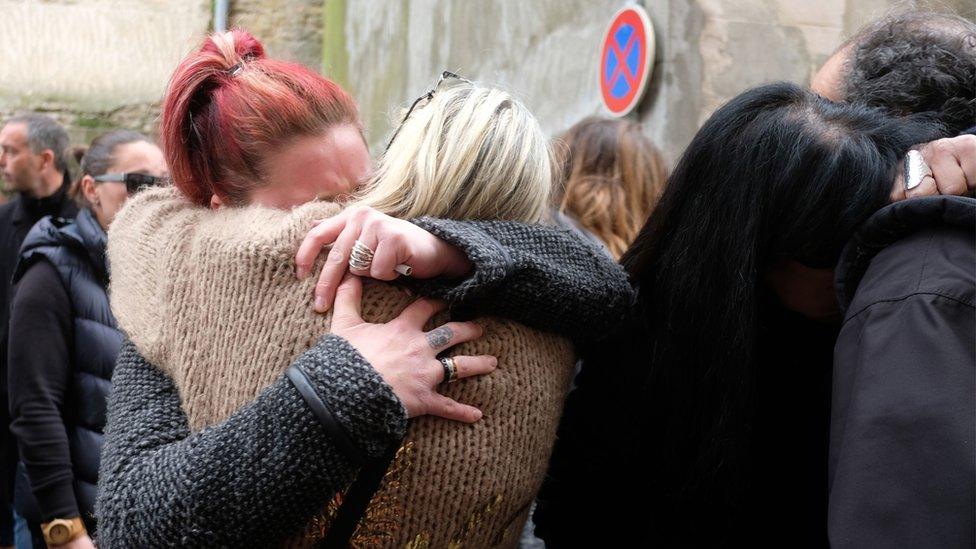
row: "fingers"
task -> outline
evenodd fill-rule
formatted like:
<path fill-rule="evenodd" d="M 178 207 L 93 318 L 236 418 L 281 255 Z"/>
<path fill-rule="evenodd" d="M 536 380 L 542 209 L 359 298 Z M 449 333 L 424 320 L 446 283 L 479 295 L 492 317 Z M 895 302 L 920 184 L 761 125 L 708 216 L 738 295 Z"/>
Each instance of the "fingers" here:
<path fill-rule="evenodd" d="M 351 253 L 352 248 L 359 242 L 368 248 L 371 253 L 373 253 L 374 259 L 370 261 L 370 265 L 365 269 L 355 269 L 349 264 L 349 271 L 358 276 L 369 276 L 372 263 L 375 259 L 375 252 L 377 248 L 377 236 L 374 227 L 369 224 L 364 225 L 366 226 L 362 226 L 358 235 L 354 237 L 352 243 L 349 248 Z"/>
<path fill-rule="evenodd" d="M 906 198 L 912 198 L 922 196 L 930 196 L 939 194 L 938 186 L 933 176 L 926 175 L 917 186 L 912 189 L 904 191 Z"/>
<path fill-rule="evenodd" d="M 371 266 L 369 276 L 375 279 L 387 281 L 393 280 L 400 275 L 394 269 L 398 263 L 398 259 L 396 250 L 389 240 L 380 240 L 377 246 Z"/>
<path fill-rule="evenodd" d="M 422 329 L 425 324 L 435 315 L 446 308 L 446 303 L 439 300 L 419 299 L 406 307 L 399 316 L 395 319 L 418 329 Z"/>
<path fill-rule="evenodd" d="M 481 419 L 483 413 L 478 409 L 469 405 L 463 404 L 443 395 L 435 393 L 431 398 L 427 413 L 447 419 L 467 423 L 472 423 Z"/>
<path fill-rule="evenodd" d="M 907 199 L 905 184 L 904 162 L 899 162 L 898 174 L 897 174 L 894 186 L 890 194 L 889 203 L 893 203 Z"/>
<path fill-rule="evenodd" d="M 467 356 L 463 355 L 451 357 L 454 363 L 457 379 L 461 379 L 474 376 L 484 375 L 493 372 L 497 367 L 497 358 L 489 355 Z"/>
<path fill-rule="evenodd" d="M 303 279 L 310 274 L 312 266 L 324 246 L 332 243 L 345 226 L 347 214 L 343 212 L 335 216 L 324 220 L 316 221 L 301 243 L 295 257 L 296 267 L 296 275 L 299 279 Z"/>
<path fill-rule="evenodd" d="M 976 135 L 967 134 L 952 138 L 959 163 L 964 174 L 969 192 L 976 190 Z"/>
<path fill-rule="evenodd" d="M 332 323 L 332 332 L 363 323 L 361 315 L 362 287 L 362 282 L 360 278 L 350 274 L 346 274 L 336 291 L 335 306 Z"/>
<path fill-rule="evenodd" d="M 481 326 L 473 322 L 451 322 L 433 329 L 425 334 L 428 345 L 437 352 L 445 350 L 455 345 L 479 338 L 483 334 L 483 330 Z"/>
<path fill-rule="evenodd" d="M 347 222 L 346 226 L 337 237 L 328 255 L 315 288 L 315 302 L 314 309 L 320 313 L 326 312 L 331 306 L 334 299 L 336 289 L 347 271 L 350 252 L 359 232 L 358 228 Z"/>
<path fill-rule="evenodd" d="M 936 187 L 934 194 L 955 195 L 963 195 L 967 190 L 966 177 L 959 163 L 953 142 L 949 139 L 941 139 L 924 146 L 921 151 L 924 159 L 931 169 Z M 930 182 L 926 178 L 920 188 Z M 909 196 L 915 196 L 913 192 L 909 191 Z"/>

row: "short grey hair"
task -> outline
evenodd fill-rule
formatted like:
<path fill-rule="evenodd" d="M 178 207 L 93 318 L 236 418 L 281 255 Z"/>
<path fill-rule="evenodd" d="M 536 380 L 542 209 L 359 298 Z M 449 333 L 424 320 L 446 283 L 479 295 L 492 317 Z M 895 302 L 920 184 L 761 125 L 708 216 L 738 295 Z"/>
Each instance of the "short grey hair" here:
<path fill-rule="evenodd" d="M 37 113 L 29 113 L 16 116 L 8 120 L 7 124 L 16 123 L 25 125 L 27 130 L 27 143 L 33 153 L 38 154 L 46 150 L 52 150 L 56 169 L 62 173 L 68 173 L 69 146 L 70 142 L 69 137 L 65 129 L 51 117 Z"/>

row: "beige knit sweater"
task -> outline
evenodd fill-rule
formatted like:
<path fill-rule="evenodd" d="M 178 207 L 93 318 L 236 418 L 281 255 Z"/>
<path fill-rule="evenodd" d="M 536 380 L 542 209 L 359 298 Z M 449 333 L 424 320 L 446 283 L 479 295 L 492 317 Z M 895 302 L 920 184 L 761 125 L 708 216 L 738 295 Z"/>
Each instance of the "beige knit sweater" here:
<path fill-rule="evenodd" d="M 309 203 L 288 212 L 257 207 L 210 210 L 188 204 L 171 189 L 147 190 L 131 200 L 114 222 L 109 233 L 108 253 L 112 277 L 110 289 L 112 308 L 122 328 L 148 360 L 173 377 L 192 428 L 196 430 L 225 419 L 279 376 L 301 352 L 329 330 L 330 317 L 312 312 L 313 276 L 301 282 L 294 277 L 293 255 L 312 220 L 334 215 L 339 207 L 328 203 Z M 443 390 L 448 396 L 480 408 L 485 416 L 477 424 L 467 425 L 428 416 L 411 420 L 407 437 L 353 538 L 354 545 L 416 548 L 515 546 L 531 503 L 543 477 L 575 360 L 570 342 L 508 321 L 480 319 L 486 334 L 481 340 L 459 346 L 451 353 L 497 355 L 500 367 L 491 375 L 461 381 Z M 367 321 L 380 322 L 393 318 L 413 299 L 391 285 L 375 283 L 366 288 L 362 314 Z M 307 546 L 323 536 L 341 500 L 341 493 L 308 526 L 297 546 Z"/>

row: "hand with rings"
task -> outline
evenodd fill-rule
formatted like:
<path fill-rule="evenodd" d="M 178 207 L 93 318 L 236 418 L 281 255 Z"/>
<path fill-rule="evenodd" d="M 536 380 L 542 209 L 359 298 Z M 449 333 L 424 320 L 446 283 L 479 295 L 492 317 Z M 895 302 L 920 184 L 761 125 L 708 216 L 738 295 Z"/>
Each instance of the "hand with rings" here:
<path fill-rule="evenodd" d="M 404 406 L 409 418 L 428 414 L 466 423 L 477 421 L 482 417 L 481 411 L 472 406 L 460 403 L 437 392 L 438 385 L 461 379 L 491 373 L 497 366 L 497 358 L 486 355 L 472 356 L 462 355 L 438 360 L 438 355 L 461 343 L 478 339 L 484 331 L 475 322 L 449 322 L 428 332 L 423 331 L 424 325 L 446 306 L 443 302 L 423 299 L 413 302 L 396 318 L 384 324 L 366 323 L 361 316 L 362 280 L 347 273 L 337 290 L 332 323 L 332 333 L 346 339 L 373 367 L 393 390 Z"/>
<path fill-rule="evenodd" d="M 946 138 L 923 144 L 908 153 L 890 196 L 891 202 L 922 196 L 939 195 L 972 195 L 976 187 L 976 136 L 966 134 L 951 138 Z"/>
<path fill-rule="evenodd" d="M 388 216 L 368 207 L 353 206 L 330 218 L 316 222 L 304 239 L 296 254 L 296 274 L 300 279 L 308 276 L 315 260 L 325 246 L 332 245 L 315 289 L 315 311 L 324 313 L 332 306 L 336 291 L 346 272 L 356 275 L 389 281 L 401 276 L 412 276 L 418 278 L 430 278 L 440 276 L 462 276 L 472 270 L 472 265 L 463 252 L 410 222 Z"/>

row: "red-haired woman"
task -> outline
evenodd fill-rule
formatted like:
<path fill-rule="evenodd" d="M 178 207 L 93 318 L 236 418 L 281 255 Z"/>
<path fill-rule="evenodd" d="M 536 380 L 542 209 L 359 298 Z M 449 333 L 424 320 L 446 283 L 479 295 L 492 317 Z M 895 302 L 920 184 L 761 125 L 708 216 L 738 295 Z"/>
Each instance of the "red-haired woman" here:
<path fill-rule="evenodd" d="M 235 207 L 253 204 L 301 213 L 318 205 L 306 202 L 339 198 L 355 190 L 371 171 L 354 101 L 339 86 L 300 66 L 266 58 L 260 44 L 243 30 L 213 36 L 179 65 L 163 105 L 162 135 L 174 185 L 195 207 L 174 204 L 152 193 L 123 211 L 109 236 L 114 311 L 133 341 L 125 345 L 115 371 L 97 508 L 100 547 L 257 546 L 318 542 L 306 535 L 311 521 L 358 473 L 400 443 L 409 418 L 430 414 L 466 423 L 478 422 L 481 411 L 436 392 L 442 381 L 492 372 L 496 364 L 491 356 L 473 355 L 438 361 L 437 356 L 483 334 L 472 322 L 450 322 L 430 330 L 430 319 L 443 307 L 512 319 L 585 341 L 600 338 L 610 331 L 633 294 L 621 270 L 596 248 L 560 229 L 512 222 L 421 219 L 412 224 L 360 206 L 335 215 L 311 230 L 299 254 L 245 253 L 225 261 L 222 247 L 233 237 L 252 238 L 262 247 L 261 219 L 278 218 L 274 210 Z M 189 355 L 181 346 L 205 329 L 199 324 L 178 324 L 161 331 L 149 328 L 180 303 L 191 307 L 209 300 L 230 306 L 238 317 L 254 318 L 262 347 L 249 348 L 246 359 L 214 377 L 205 358 L 213 351 L 245 343 L 232 337 L 216 337 Z M 264 307 L 234 306 L 235 294 L 245 303 L 270 280 L 308 274 L 322 245 L 334 242 L 316 288 L 316 311 L 335 305 L 327 335 L 311 340 L 297 335 L 289 313 L 268 319 L 264 309 L 280 309 L 269 292 Z M 387 323 L 368 323 L 362 320 L 358 278 L 346 272 L 391 281 L 406 264 L 412 272 L 412 290 L 444 301 L 417 300 Z M 216 274 L 183 281 L 186 257 L 212 264 L 213 269 L 249 271 L 257 260 L 266 275 L 249 279 L 248 287 L 225 287 Z M 258 373 L 276 372 L 243 406 L 223 406 L 241 393 L 232 385 Z M 239 219 L 241 210 L 260 219 L 216 232 L 195 231 L 203 218 Z M 297 350 L 294 361 L 269 370 L 259 359 L 282 348 Z M 283 236 L 297 245 L 309 224 Z M 132 220 L 163 203 L 145 224 Z M 205 378 L 212 398 L 198 398 Z M 206 257 L 207 243 L 214 243 L 213 258 Z M 174 364 L 173 357 L 189 357 L 185 363 Z M 199 409 L 218 410 L 204 418 Z M 119 296 L 133 296 L 123 307 Z"/>

